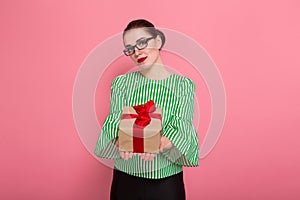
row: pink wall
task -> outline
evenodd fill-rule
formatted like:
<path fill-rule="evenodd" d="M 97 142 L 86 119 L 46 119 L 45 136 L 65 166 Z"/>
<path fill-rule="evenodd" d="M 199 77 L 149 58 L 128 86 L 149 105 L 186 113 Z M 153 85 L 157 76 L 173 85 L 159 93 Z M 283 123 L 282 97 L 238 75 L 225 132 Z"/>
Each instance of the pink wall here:
<path fill-rule="evenodd" d="M 76 76 L 84 59 L 97 45 L 113 35 L 120 32 L 131 19 L 146 18 L 158 26 L 175 30 L 190 36 L 205 48 L 218 67 L 226 88 L 227 106 L 226 120 L 221 137 L 212 152 L 201 160 L 199 168 L 185 168 L 185 182 L 188 199 L 194 200 L 201 199 L 217 200 L 222 199 L 259 199 L 286 200 L 299 199 L 300 177 L 299 141 L 300 119 L 299 73 L 300 61 L 298 53 L 300 44 L 299 11 L 299 2 L 291 0 L 283 1 L 239 1 L 235 0 L 223 1 L 185 1 L 178 3 L 171 1 L 118 1 L 107 3 L 99 1 L 32 1 L 19 1 L 0 1 L 0 20 L 1 24 L 0 39 L 1 99 L 0 103 L 1 123 L 0 153 L 1 157 L 0 184 L 0 199 L 35 199 L 54 200 L 108 199 L 112 170 L 97 160 L 86 148 L 78 134 L 73 118 L 72 107 L 72 93 Z M 203 91 L 203 101 L 198 104 L 204 113 L 203 124 L 199 129 L 199 138 L 202 139 L 207 127 L 209 111 L 203 102 L 207 101 L 207 92 L 199 81 L 198 96 Z M 108 110 L 101 110 L 101 105 L 96 102 L 97 116 L 101 124 Z M 108 84 L 115 74 L 123 73 L 124 68 L 119 71 L 108 71 L 105 84 Z M 131 63 L 126 61 L 116 61 L 112 66 L 122 63 Z M 107 98 L 108 91 L 102 95 Z M 96 100 L 101 98 L 97 93 Z"/>

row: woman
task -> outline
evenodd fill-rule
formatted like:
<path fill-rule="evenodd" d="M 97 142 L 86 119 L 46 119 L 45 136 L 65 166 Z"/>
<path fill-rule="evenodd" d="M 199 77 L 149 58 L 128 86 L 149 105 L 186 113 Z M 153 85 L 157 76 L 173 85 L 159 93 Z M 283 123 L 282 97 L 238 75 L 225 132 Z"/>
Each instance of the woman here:
<path fill-rule="evenodd" d="M 198 166 L 198 139 L 197 134 L 192 124 L 194 101 L 194 93 L 195 89 L 193 81 L 188 78 L 168 72 L 161 60 L 160 52 L 165 42 L 165 36 L 160 30 L 156 29 L 152 23 L 143 19 L 130 21 L 123 33 L 124 54 L 130 57 L 141 70 L 118 76 L 112 82 L 110 105 L 110 112 L 103 125 L 94 153 L 101 158 L 115 159 L 115 168 L 113 172 L 113 178 L 110 195 L 111 200 L 124 199 L 143 199 L 152 200 L 156 199 L 177 200 L 184 200 L 186 196 L 183 179 L 183 166 Z M 118 129 L 122 112 L 123 106 L 133 106 L 143 104 L 151 99 L 155 102 L 155 106 L 162 109 L 162 127 L 160 147 L 160 152 L 156 154 L 146 153 L 120 152 L 118 149 Z"/>

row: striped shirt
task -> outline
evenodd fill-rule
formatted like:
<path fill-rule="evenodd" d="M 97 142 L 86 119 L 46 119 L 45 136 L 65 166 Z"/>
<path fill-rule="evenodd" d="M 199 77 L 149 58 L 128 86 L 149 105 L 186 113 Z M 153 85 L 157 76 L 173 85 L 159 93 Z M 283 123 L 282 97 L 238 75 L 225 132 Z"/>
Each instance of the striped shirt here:
<path fill-rule="evenodd" d="M 194 111 L 194 99 L 195 87 L 193 81 L 186 77 L 174 74 L 171 74 L 168 78 L 160 80 L 148 79 L 139 72 L 138 71 L 118 76 L 114 79 L 111 86 L 110 107 L 110 112 L 103 124 L 94 152 L 98 157 L 110 159 L 114 159 L 116 168 L 131 175 L 146 178 L 157 179 L 162 178 L 176 174 L 182 171 L 184 166 L 189 166 L 191 167 L 198 166 L 199 153 L 198 142 L 198 136 L 192 122 Z M 123 106 L 133 106 L 145 103 L 150 100 L 154 100 L 155 106 L 162 109 L 162 135 L 168 138 L 175 145 L 171 149 L 158 153 L 152 161 L 145 161 L 138 155 L 133 156 L 131 159 L 125 160 L 120 157 L 119 152 L 116 146 L 116 139 L 118 136 L 118 129 L 122 112 Z"/>

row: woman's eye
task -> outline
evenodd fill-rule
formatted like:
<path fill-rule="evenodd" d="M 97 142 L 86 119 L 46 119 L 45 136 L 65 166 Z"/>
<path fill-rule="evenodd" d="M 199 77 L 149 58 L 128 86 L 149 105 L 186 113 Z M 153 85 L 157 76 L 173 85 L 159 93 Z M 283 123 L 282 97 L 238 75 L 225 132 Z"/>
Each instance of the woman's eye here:
<path fill-rule="evenodd" d="M 134 47 L 128 47 L 125 49 L 129 52 L 133 51 Z"/>
<path fill-rule="evenodd" d="M 146 40 L 142 40 L 138 42 L 139 47 L 140 46 L 142 46 L 148 43 L 147 42 Z"/>

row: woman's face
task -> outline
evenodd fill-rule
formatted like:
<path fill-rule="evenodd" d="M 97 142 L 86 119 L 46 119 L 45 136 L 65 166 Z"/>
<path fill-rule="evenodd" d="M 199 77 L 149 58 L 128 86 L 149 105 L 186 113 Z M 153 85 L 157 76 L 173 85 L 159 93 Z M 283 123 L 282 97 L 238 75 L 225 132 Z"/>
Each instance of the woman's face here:
<path fill-rule="evenodd" d="M 134 53 L 130 56 L 133 61 L 139 66 L 145 68 L 146 68 L 150 67 L 160 59 L 160 54 L 159 49 L 161 45 L 161 40 L 159 36 L 155 37 L 157 38 L 149 39 L 148 44 L 146 48 L 139 50 L 136 46 L 134 49 Z M 150 38 L 153 36 L 149 33 L 143 28 L 137 28 L 126 31 L 123 38 L 124 46 L 126 48 L 131 47 L 137 44 L 140 46 L 146 45 L 144 44 L 148 42 L 145 39 Z"/>

